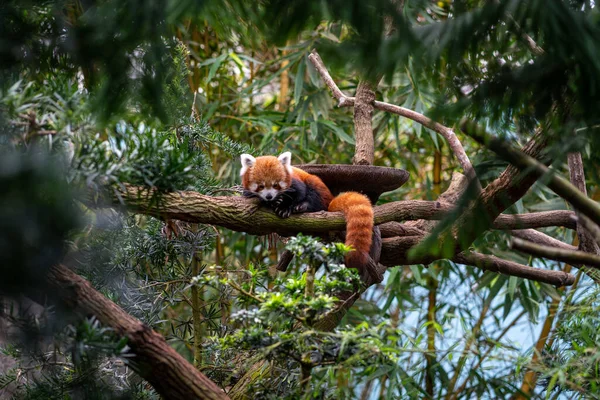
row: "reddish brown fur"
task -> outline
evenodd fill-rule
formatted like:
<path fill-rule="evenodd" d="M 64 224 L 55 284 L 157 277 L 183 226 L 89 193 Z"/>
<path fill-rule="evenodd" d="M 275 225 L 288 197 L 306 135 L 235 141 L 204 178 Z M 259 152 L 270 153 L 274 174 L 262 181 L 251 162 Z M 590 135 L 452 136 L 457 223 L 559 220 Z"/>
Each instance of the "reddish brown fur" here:
<path fill-rule="evenodd" d="M 302 181 L 306 184 L 311 186 L 316 189 L 319 193 L 325 207 L 328 207 L 333 198 L 333 196 L 328 188 L 318 176 L 310 174 L 298 168 L 292 167 L 293 171 L 293 177 Z"/>
<path fill-rule="evenodd" d="M 345 244 L 353 247 L 354 250 L 347 254 L 345 262 L 347 267 L 362 270 L 367 264 L 372 241 L 372 236 L 374 224 L 374 218 L 373 209 L 369 199 L 366 196 L 356 192 L 346 192 L 340 194 L 333 199 L 329 206 L 328 211 L 343 211 L 347 223 Z"/>
<path fill-rule="evenodd" d="M 292 178 L 287 169 L 283 166 L 278 158 L 274 156 L 262 156 L 256 158 L 256 162 L 254 166 L 249 168 L 242 177 L 242 184 L 244 188 L 248 188 L 252 182 L 257 183 L 263 183 L 268 188 L 274 182 L 285 181 L 289 188 Z"/>
<path fill-rule="evenodd" d="M 316 189 L 320 194 L 324 204 L 328 211 L 343 211 L 347 223 L 345 244 L 351 246 L 355 249 L 346 255 L 346 267 L 363 270 L 367 263 L 372 242 L 372 236 L 374 224 L 373 209 L 368 197 L 356 192 L 345 192 L 334 198 L 330 191 L 320 178 L 292 166 L 293 177 L 300 180 Z M 242 184 L 247 189 L 251 183 L 261 183 L 268 187 L 273 182 L 285 181 L 290 186 L 292 177 L 276 156 L 262 156 L 256 158 L 256 163 L 246 171 L 242 178 Z"/>

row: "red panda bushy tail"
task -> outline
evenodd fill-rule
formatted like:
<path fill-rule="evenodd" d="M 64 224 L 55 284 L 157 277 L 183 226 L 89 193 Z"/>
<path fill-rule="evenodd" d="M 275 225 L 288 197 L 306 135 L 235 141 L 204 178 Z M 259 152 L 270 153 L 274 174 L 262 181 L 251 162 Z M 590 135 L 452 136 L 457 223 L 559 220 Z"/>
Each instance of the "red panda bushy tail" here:
<path fill-rule="evenodd" d="M 356 192 L 346 192 L 340 194 L 333 199 L 329 206 L 328 211 L 343 211 L 346 221 L 346 239 L 345 244 L 353 247 L 355 249 L 346 255 L 345 263 L 348 268 L 355 268 L 362 272 L 367 264 L 372 241 L 374 222 L 373 208 L 370 201 L 366 196 Z"/>

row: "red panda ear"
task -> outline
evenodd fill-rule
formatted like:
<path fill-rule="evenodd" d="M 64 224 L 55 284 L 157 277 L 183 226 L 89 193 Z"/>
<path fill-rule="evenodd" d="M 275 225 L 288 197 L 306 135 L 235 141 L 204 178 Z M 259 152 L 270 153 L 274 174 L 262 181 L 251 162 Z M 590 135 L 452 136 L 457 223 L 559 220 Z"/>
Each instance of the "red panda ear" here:
<path fill-rule="evenodd" d="M 283 152 L 278 158 L 278 159 L 285 168 L 287 169 L 290 174 L 292 173 L 291 160 L 291 152 Z"/>
<path fill-rule="evenodd" d="M 241 170 L 240 175 L 244 175 L 249 168 L 255 165 L 256 161 L 256 159 L 252 156 L 248 154 L 241 154 L 240 158 L 242 167 Z"/>

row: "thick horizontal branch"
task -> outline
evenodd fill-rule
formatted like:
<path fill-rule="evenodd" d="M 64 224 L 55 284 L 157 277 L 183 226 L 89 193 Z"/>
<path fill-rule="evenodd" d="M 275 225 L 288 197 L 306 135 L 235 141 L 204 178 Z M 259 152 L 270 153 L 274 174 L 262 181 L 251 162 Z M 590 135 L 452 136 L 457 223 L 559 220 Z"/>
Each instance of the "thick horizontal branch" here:
<path fill-rule="evenodd" d="M 228 399 L 227 395 L 214 383 L 199 371 L 171 347 L 162 336 L 140 321 L 128 314 L 124 310 L 93 288 L 90 283 L 64 266 L 59 265 L 51 268 L 46 280 L 53 289 L 51 295 L 56 296 L 72 310 L 81 315 L 94 315 L 101 323 L 114 329 L 117 334 L 124 336 L 128 339 L 127 343 L 134 355 L 130 367 L 150 383 L 164 399 L 206 399 L 211 400 Z"/>
<path fill-rule="evenodd" d="M 124 202 L 126 207 L 133 211 L 165 219 L 174 219 L 197 223 L 216 225 L 233 230 L 259 235 L 274 233 L 289 235 L 298 233 L 315 234 L 331 231 L 341 231 L 345 229 L 345 221 L 341 212 L 321 212 L 293 215 L 287 219 L 280 218 L 267 208 L 260 205 L 257 200 L 242 197 L 220 196 L 212 197 L 189 191 L 162 194 L 158 198 L 156 192 L 135 186 L 126 186 L 124 191 L 119 191 L 119 196 Z M 430 220 L 439 220 L 453 208 L 452 204 L 434 201 L 406 200 L 384 204 L 374 207 L 374 216 L 376 225 L 394 221 L 403 221 L 423 219 Z M 511 215 L 505 214 L 498 216 L 492 227 L 498 229 L 522 229 L 534 227 L 559 226 L 575 228 L 575 223 L 572 217 L 575 213 L 567 211 L 552 211 L 536 213 Z"/>
<path fill-rule="evenodd" d="M 561 271 L 547 270 L 532 267 L 501 259 L 497 257 L 474 252 L 463 252 L 455 255 L 451 260 L 458 263 L 469 265 L 488 271 L 491 271 L 503 274 L 546 283 L 558 286 L 572 285 L 575 280 L 575 276 Z M 422 240 L 422 237 L 416 236 L 383 239 L 381 263 L 387 266 L 421 263 L 428 264 L 436 260 L 436 258 L 431 256 L 418 259 L 408 259 L 408 251 Z"/>
<path fill-rule="evenodd" d="M 217 225 L 233 230 L 259 235 L 274 233 L 290 235 L 300 232 L 311 234 L 345 230 L 345 221 L 342 212 L 318 212 L 293 215 L 286 219 L 280 218 L 267 208 L 262 206 L 257 200 L 242 197 L 208 196 L 189 191 L 161 194 L 159 198 L 155 191 L 127 185 L 124 190 L 119 191 L 119 197 L 127 208 L 133 211 L 165 219 L 175 219 L 190 222 Z M 375 225 L 386 222 L 416 219 L 439 219 L 453 207 L 449 204 L 432 201 L 407 200 L 389 203 L 375 207 Z M 111 206 L 119 200 L 115 198 L 111 202 Z"/>
<path fill-rule="evenodd" d="M 571 264 L 593 266 L 591 267 L 600 268 L 600 256 L 577 250 L 568 250 L 559 248 L 549 247 L 541 245 L 517 238 L 513 238 L 511 244 L 511 248 L 536 256 L 546 258 Z"/>
<path fill-rule="evenodd" d="M 537 212 L 526 214 L 500 214 L 493 223 L 492 228 L 501 230 L 524 229 L 548 227 L 558 226 L 572 229 L 576 229 L 577 225 L 574 218 L 575 214 L 573 211 L 561 210 Z"/>

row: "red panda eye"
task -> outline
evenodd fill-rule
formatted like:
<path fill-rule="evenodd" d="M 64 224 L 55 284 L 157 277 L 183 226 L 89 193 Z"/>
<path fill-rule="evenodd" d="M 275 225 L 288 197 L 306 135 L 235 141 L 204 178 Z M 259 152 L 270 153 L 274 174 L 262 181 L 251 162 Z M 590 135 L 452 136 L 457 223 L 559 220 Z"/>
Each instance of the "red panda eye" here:
<path fill-rule="evenodd" d="M 264 185 L 260 185 L 257 187 L 257 191 L 258 189 L 259 191 L 264 189 Z"/>
<path fill-rule="evenodd" d="M 273 186 L 274 189 L 280 189 L 280 185 L 277 183 L 276 182 Z"/>

